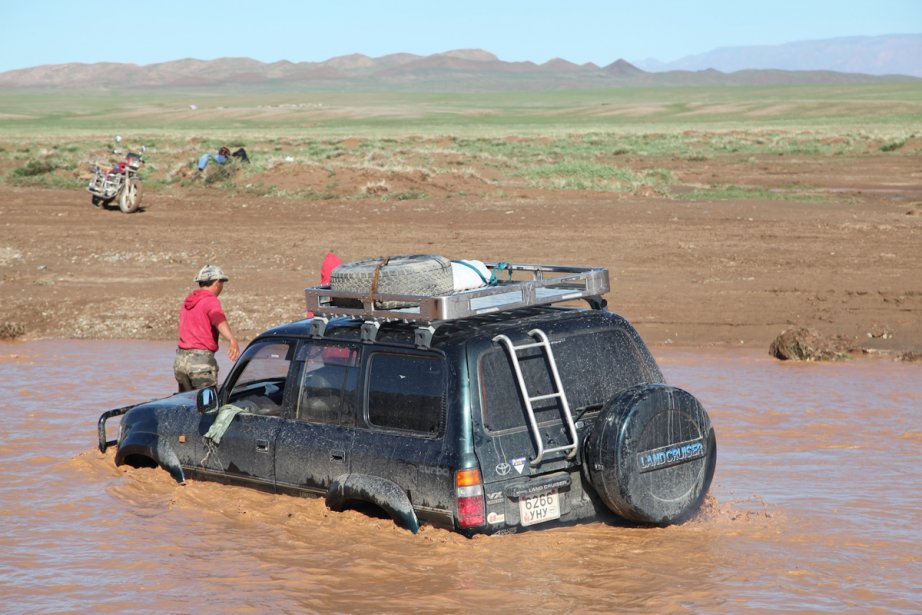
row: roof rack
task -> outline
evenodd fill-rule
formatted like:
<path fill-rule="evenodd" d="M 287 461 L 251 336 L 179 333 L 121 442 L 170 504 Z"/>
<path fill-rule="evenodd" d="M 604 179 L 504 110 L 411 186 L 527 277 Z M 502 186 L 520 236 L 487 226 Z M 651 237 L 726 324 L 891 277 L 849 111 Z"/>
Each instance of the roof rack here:
<path fill-rule="evenodd" d="M 364 320 L 363 339 L 373 341 L 380 324 L 389 321 L 409 321 L 417 324 L 417 344 L 428 347 L 433 329 L 432 324 L 472 317 L 479 315 L 534 306 L 555 304 L 585 298 L 593 308 L 600 309 L 606 304 L 599 297 L 610 290 L 608 268 L 499 263 L 484 263 L 498 282 L 494 285 L 442 295 L 402 295 L 334 290 L 328 285 L 305 288 L 307 310 L 315 314 L 314 335 L 322 338 L 328 319 L 335 316 L 349 316 Z M 411 303 L 412 307 L 392 309 L 377 309 L 374 304 L 379 301 Z M 361 303 L 361 307 L 342 307 L 343 300 L 353 300 L 347 304 Z"/>

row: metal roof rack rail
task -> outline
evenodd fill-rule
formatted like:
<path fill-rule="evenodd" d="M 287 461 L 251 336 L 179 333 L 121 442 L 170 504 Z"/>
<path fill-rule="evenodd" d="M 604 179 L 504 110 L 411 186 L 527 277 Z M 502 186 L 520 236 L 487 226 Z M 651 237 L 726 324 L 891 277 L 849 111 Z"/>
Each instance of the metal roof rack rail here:
<path fill-rule="evenodd" d="M 353 317 L 375 325 L 369 325 L 369 329 L 390 321 L 415 322 L 420 329 L 416 335 L 418 345 L 428 346 L 434 329 L 429 325 L 491 313 L 542 305 L 550 305 L 584 298 L 595 309 L 605 308 L 605 302 L 601 296 L 610 290 L 608 268 L 530 264 L 484 263 L 498 282 L 494 285 L 441 295 L 402 295 L 333 290 L 329 285 L 309 287 L 305 289 L 307 311 L 314 313 L 318 322 L 313 328 L 313 335 L 322 337 L 328 318 L 339 316 Z M 381 309 L 374 307 L 378 301 L 396 301 L 413 304 L 409 308 Z M 369 331 L 366 340 L 375 338 Z"/>

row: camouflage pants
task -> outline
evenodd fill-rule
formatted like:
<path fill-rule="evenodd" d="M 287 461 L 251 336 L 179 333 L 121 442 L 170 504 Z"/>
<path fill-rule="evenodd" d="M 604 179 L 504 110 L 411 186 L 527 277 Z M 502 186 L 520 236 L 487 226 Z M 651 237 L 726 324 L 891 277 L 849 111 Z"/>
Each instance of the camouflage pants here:
<path fill-rule="evenodd" d="M 196 349 L 177 349 L 174 364 L 174 375 L 179 386 L 181 392 L 217 385 L 218 366 L 212 351 Z"/>

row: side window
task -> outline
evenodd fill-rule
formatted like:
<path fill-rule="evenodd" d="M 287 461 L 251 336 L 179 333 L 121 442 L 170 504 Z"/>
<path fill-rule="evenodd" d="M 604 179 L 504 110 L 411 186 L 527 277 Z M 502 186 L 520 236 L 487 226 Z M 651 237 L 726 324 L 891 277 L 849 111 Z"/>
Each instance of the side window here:
<path fill-rule="evenodd" d="M 372 425 L 384 428 L 415 432 L 425 435 L 435 435 L 441 432 L 444 419 L 446 376 L 443 360 L 438 357 L 379 353 L 372 356 L 369 362 L 367 396 L 368 420 Z"/>
<path fill-rule="evenodd" d="M 227 402 L 238 406 L 249 412 L 268 415 L 280 415 L 286 381 L 290 365 L 293 346 L 288 342 L 269 341 L 250 346 L 242 356 L 239 362 L 243 367 L 237 374 Z"/>
<path fill-rule="evenodd" d="M 299 351 L 297 360 L 303 364 L 298 403 L 298 418 L 306 421 L 322 423 L 350 425 L 354 423 L 356 392 L 358 377 L 358 349 L 350 346 L 332 345 L 311 342 L 303 345 Z"/>

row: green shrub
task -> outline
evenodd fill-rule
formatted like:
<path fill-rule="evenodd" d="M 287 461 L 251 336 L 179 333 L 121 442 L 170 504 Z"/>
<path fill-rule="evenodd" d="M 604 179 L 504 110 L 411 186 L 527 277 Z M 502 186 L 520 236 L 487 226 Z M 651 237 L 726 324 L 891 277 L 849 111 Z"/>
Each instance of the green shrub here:
<path fill-rule="evenodd" d="M 15 169 L 11 174 L 13 178 L 20 178 L 33 177 L 48 174 L 54 172 L 58 167 L 50 161 L 30 160 L 25 166 Z"/>
<path fill-rule="evenodd" d="M 416 200 L 426 198 L 426 193 L 419 191 L 405 191 L 391 194 L 387 194 L 382 197 L 382 201 L 397 201 Z"/>
<path fill-rule="evenodd" d="M 895 151 L 901 148 L 908 142 L 904 139 L 900 140 L 891 142 L 885 144 L 880 147 L 880 152 L 890 152 Z"/>
<path fill-rule="evenodd" d="M 204 184 L 210 186 L 214 184 L 228 184 L 232 182 L 237 170 L 237 164 L 233 162 L 229 162 L 222 165 L 214 165 L 204 178 Z"/>

